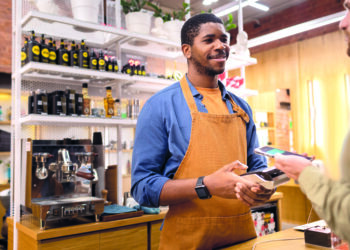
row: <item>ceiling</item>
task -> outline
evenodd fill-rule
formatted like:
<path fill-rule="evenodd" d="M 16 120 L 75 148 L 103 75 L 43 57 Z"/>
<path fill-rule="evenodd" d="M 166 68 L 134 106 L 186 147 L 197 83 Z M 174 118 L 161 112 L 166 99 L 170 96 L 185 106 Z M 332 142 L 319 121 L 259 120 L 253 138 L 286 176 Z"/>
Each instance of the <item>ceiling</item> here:
<path fill-rule="evenodd" d="M 286 9 L 302 3 L 308 0 L 259 0 L 256 2 L 267 6 L 270 8 L 267 12 L 260 10 L 250 6 L 243 8 L 243 19 L 244 23 L 246 23 L 264 17 L 268 16 Z M 208 6 L 203 5 L 203 0 L 190 0 L 191 11 L 191 15 L 197 14 L 204 10 L 205 11 L 210 9 L 214 10 L 225 5 L 229 3 L 234 2 L 238 5 L 238 0 L 218 0 L 214 3 Z M 182 1 L 166 0 L 160 0 L 156 1 L 153 1 L 159 3 L 160 7 L 164 8 L 173 9 L 180 9 L 182 5 Z M 237 11 L 233 15 L 235 20 L 237 20 Z M 242 0 L 243 3 L 245 0 Z"/>

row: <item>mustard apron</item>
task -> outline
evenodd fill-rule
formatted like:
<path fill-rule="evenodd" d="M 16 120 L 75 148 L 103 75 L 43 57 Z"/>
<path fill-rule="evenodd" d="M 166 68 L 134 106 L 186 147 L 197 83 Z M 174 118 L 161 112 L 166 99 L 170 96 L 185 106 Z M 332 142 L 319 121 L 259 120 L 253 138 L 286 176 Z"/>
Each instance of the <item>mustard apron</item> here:
<path fill-rule="evenodd" d="M 160 245 L 160 249 L 179 249 L 183 250 L 196 249 L 210 249 L 250 239 L 256 237 L 254 226 L 249 208 L 236 199 L 224 199 L 220 197 L 213 196 L 211 199 L 203 200 L 197 198 L 184 203 L 169 206 L 169 210 L 166 216 L 161 234 Z M 198 112 L 197 108 L 190 89 L 185 77 L 183 77 L 180 82 L 183 93 L 191 112 L 192 122 L 192 129 L 188 149 L 173 179 L 179 179 L 196 178 L 209 175 L 224 166 L 236 160 L 246 164 L 247 160 L 246 122 L 249 122 L 249 117 L 242 109 L 231 100 L 233 110 L 238 113 L 223 115 L 218 115 Z"/>

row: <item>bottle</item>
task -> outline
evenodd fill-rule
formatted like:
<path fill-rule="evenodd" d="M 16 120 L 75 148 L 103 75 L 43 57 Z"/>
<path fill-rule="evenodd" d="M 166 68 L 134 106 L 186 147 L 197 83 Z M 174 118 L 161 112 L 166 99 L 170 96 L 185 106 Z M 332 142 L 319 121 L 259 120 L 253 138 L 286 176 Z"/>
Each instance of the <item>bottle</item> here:
<path fill-rule="evenodd" d="M 55 41 L 52 40 L 52 38 L 49 38 L 49 44 L 48 48 L 49 52 L 49 63 L 52 64 L 56 64 L 57 62 L 57 54 Z"/>
<path fill-rule="evenodd" d="M 0 121 L 3 121 L 4 120 L 3 115 L 2 107 L 0 104 Z"/>
<path fill-rule="evenodd" d="M 25 37 L 24 45 L 21 50 L 21 66 L 23 67 L 28 61 L 27 51 L 28 49 L 28 39 L 29 38 Z"/>
<path fill-rule="evenodd" d="M 118 118 L 121 118 L 121 106 L 120 99 L 115 99 L 114 108 L 114 116 Z"/>
<path fill-rule="evenodd" d="M 128 114 L 127 115 L 128 111 L 128 100 L 126 99 L 122 99 L 121 102 L 121 118 L 127 118 Z"/>
<path fill-rule="evenodd" d="M 27 53 L 28 57 L 28 61 L 40 62 L 40 45 L 35 39 L 35 33 L 33 30 L 32 33 L 31 40 L 29 40 L 28 45 L 28 49 Z"/>
<path fill-rule="evenodd" d="M 104 103 L 105 115 L 107 118 L 111 118 L 114 114 L 114 100 L 112 96 L 112 88 L 109 86 L 107 86 L 106 89 L 106 97 L 104 99 Z"/>
<path fill-rule="evenodd" d="M 29 97 L 28 98 L 28 114 L 30 114 L 34 113 L 34 98 L 35 92 L 33 91 L 31 91 L 31 93 Z"/>
<path fill-rule="evenodd" d="M 79 55 L 77 50 L 76 47 L 75 41 L 72 41 L 71 45 L 71 49 L 69 53 L 70 53 L 70 65 L 73 66 L 78 67 L 79 65 Z"/>
<path fill-rule="evenodd" d="M 61 39 L 60 48 L 58 50 L 58 64 L 61 65 L 65 66 L 69 66 L 69 55 L 67 49 L 65 48 L 64 39 Z"/>
<path fill-rule="evenodd" d="M 114 58 L 112 62 L 113 64 L 114 69 L 112 70 L 115 72 L 119 72 L 119 68 L 118 63 L 116 58 Z"/>
<path fill-rule="evenodd" d="M 145 67 L 143 64 L 141 67 L 141 74 L 142 76 L 146 76 L 146 72 Z"/>
<path fill-rule="evenodd" d="M 84 68 L 89 68 L 89 55 L 88 50 L 85 46 L 85 41 L 83 40 L 82 39 L 80 49 L 78 51 L 79 59 L 78 57 L 79 67 Z"/>
<path fill-rule="evenodd" d="M 108 57 L 107 66 L 108 67 L 106 67 L 108 72 L 113 72 L 114 70 L 114 66 L 113 59 L 110 58 L 112 57 Z"/>
<path fill-rule="evenodd" d="M 91 100 L 88 94 L 88 83 L 83 83 L 82 86 L 83 102 L 83 115 L 88 116 L 90 115 L 91 109 L 91 105 L 90 107 L 91 101 Z"/>
<path fill-rule="evenodd" d="M 97 70 L 98 68 L 98 61 L 93 49 L 91 49 L 90 54 L 90 69 Z"/>
<path fill-rule="evenodd" d="M 105 71 L 107 69 L 105 69 L 106 67 L 106 63 L 104 57 L 103 51 L 101 49 L 99 53 L 98 65 L 98 69 L 101 71 Z"/>
<path fill-rule="evenodd" d="M 40 47 L 41 45 L 40 61 L 44 63 L 49 63 L 49 48 L 45 41 L 45 38 L 43 33 L 41 36 L 41 42 Z"/>

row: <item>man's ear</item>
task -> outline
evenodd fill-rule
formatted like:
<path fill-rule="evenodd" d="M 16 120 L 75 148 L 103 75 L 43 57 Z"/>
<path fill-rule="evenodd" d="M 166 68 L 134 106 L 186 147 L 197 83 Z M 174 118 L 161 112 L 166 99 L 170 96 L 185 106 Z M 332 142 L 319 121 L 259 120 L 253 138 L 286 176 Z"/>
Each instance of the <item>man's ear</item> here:
<path fill-rule="evenodd" d="M 191 57 L 191 46 L 188 44 L 183 44 L 182 47 L 182 51 L 184 55 L 187 59 L 190 59 Z"/>

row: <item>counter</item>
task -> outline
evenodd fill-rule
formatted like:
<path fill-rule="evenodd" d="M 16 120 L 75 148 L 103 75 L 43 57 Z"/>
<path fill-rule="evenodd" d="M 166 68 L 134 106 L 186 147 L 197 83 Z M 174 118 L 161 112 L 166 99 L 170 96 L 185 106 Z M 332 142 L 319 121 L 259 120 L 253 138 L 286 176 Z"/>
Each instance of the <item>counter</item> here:
<path fill-rule="evenodd" d="M 70 250 L 95 249 L 158 249 L 160 234 L 160 227 L 166 212 L 155 215 L 145 215 L 138 217 L 124 219 L 106 222 L 95 222 L 56 228 L 44 230 L 40 230 L 38 224 L 34 224 L 32 216 L 28 215 L 22 216 L 22 221 L 16 224 L 18 229 L 18 249 L 48 250 L 51 249 L 66 249 L 68 245 Z M 9 233 L 8 250 L 13 249 L 13 219 L 8 217 Z M 280 201 L 284 194 L 276 192 L 269 201 L 269 203 L 277 203 L 278 216 L 280 219 Z M 279 219 L 278 229 L 281 228 Z"/>

